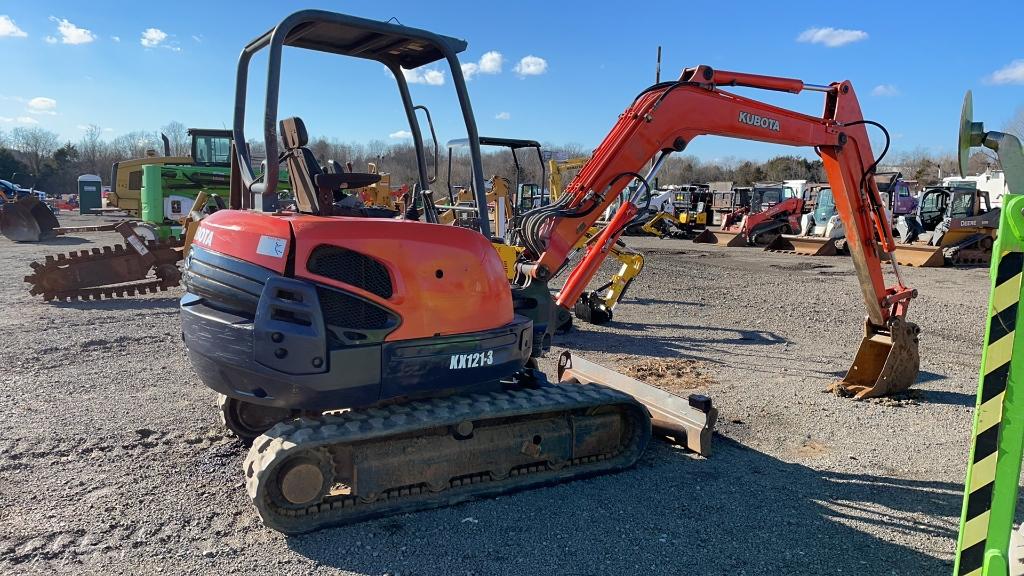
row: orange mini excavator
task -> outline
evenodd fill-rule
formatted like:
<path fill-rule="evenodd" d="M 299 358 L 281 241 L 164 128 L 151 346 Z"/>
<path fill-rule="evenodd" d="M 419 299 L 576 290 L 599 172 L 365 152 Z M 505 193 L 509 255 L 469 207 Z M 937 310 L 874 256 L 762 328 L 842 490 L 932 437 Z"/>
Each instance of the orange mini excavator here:
<path fill-rule="evenodd" d="M 619 470 L 637 462 L 653 432 L 666 433 L 696 452 L 707 454 L 717 412 L 707 396 L 679 398 L 564 352 L 558 363 L 559 383 L 548 382 L 535 361 L 549 345 L 557 310 L 574 306 L 607 250 L 636 213 L 636 203 L 625 203 L 554 301 L 546 281 L 630 178 L 650 181 L 636 172 L 656 152 L 662 151 L 655 168 L 698 133 L 709 132 L 819 146 L 842 199 L 869 302 L 868 336 L 846 382 L 864 396 L 911 384 L 917 372 L 915 329 L 901 320 L 912 291 L 902 286 L 884 289 L 871 233 L 870 150 L 849 83 L 820 87 L 830 95 L 825 119 L 812 119 L 720 92 L 715 80 L 799 90 L 799 82 L 716 72 L 704 67 L 686 71 L 680 80 L 646 89 L 558 202 L 526 212 L 521 219 L 518 276 L 511 284 L 492 241 L 486 214 L 478 218 L 479 231 L 433 223 L 423 139 L 403 70 L 446 62 L 467 130 L 476 207 L 487 208 L 476 125 L 457 54 L 467 47 L 464 41 L 413 28 L 322 11 L 295 13 L 245 47 L 239 59 L 233 141 L 244 142 L 247 75 L 252 55 L 266 49 L 268 65 L 263 133 L 267 156 L 287 162 L 296 209 L 275 210 L 278 163 L 269 162 L 263 179 L 254 176 L 247 146 L 236 147 L 232 159 L 230 207 L 202 219 L 183 273 L 182 329 L 191 362 L 203 382 L 221 394 L 222 415 L 229 428 L 253 443 L 244 464 L 247 491 L 266 525 L 289 534 Z M 285 45 L 378 61 L 393 73 L 410 126 L 419 166 L 419 205 L 427 220 L 343 215 L 347 191 L 371 184 L 379 175 L 347 172 L 324 173 L 308 149 L 305 125 L 299 118 L 277 119 L 281 56 Z M 887 226 L 879 237 L 892 241 Z"/>

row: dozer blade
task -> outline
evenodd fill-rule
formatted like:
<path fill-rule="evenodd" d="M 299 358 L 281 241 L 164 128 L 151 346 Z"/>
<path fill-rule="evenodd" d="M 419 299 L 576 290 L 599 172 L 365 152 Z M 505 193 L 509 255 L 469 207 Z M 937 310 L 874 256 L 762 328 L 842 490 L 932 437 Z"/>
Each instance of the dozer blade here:
<path fill-rule="evenodd" d="M 745 234 L 737 231 L 714 230 L 707 228 L 696 236 L 692 242 L 697 243 L 722 244 L 731 247 L 748 246 L 747 238 Z"/>
<path fill-rule="evenodd" d="M 765 247 L 765 251 L 789 253 L 802 255 L 819 256 L 832 256 L 838 253 L 835 243 L 835 239 L 827 239 L 818 237 L 783 235 L 778 235 L 774 240 Z"/>
<path fill-rule="evenodd" d="M 897 244 L 894 254 L 898 264 L 907 266 L 920 267 L 942 267 L 945 263 L 945 257 L 942 247 L 926 245 L 909 245 Z"/>
<path fill-rule="evenodd" d="M 711 455 L 711 440 L 718 413 L 709 396 L 694 394 L 685 399 L 639 381 L 589 361 L 579 356 L 573 356 L 567 351 L 560 356 L 558 363 L 558 376 L 561 384 L 598 384 L 630 395 L 646 407 L 651 415 L 652 426 L 655 432 L 673 438 L 689 449 L 704 456 Z"/>
<path fill-rule="evenodd" d="M 46 205 L 33 196 L 27 196 L 16 202 L 9 202 L 4 204 L 0 213 L 0 232 L 9 239 L 16 242 L 37 242 L 51 238 L 57 235 L 55 230 L 60 226 L 57 219 Z"/>
<path fill-rule="evenodd" d="M 884 331 L 865 322 L 865 333 L 853 364 L 845 377 L 836 387 L 840 394 L 862 399 L 890 395 L 906 390 L 915 383 L 918 374 L 920 361 L 918 349 L 920 329 L 917 325 L 897 318 L 892 318 L 889 331 Z"/>

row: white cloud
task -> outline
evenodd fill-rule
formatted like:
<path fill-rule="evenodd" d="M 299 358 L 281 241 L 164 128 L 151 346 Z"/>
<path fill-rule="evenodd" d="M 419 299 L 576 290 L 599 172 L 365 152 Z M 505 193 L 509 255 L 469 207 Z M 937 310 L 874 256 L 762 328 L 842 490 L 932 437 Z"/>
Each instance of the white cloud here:
<path fill-rule="evenodd" d="M 37 114 L 56 115 L 57 100 L 45 97 L 35 97 L 27 102 L 28 111 L 33 114 Z"/>
<path fill-rule="evenodd" d="M 540 75 L 546 73 L 548 65 L 545 59 L 531 55 L 529 55 L 522 58 L 515 66 L 515 72 L 521 76 L 525 76 Z"/>
<path fill-rule="evenodd" d="M 194 41 L 198 43 L 202 43 L 203 42 L 203 38 L 202 35 L 193 35 L 191 36 Z"/>
<path fill-rule="evenodd" d="M 389 138 L 396 139 L 408 139 L 412 137 L 412 133 L 407 130 L 399 130 L 390 134 L 389 133 Z"/>
<path fill-rule="evenodd" d="M 1001 85 L 1010 84 L 1024 84 L 1024 59 L 1020 60 L 1015 60 L 1009 64 L 991 74 L 987 79 L 988 83 Z"/>
<path fill-rule="evenodd" d="M 466 80 L 471 80 L 476 74 L 487 74 L 491 75 L 498 74 L 502 71 L 502 67 L 504 60 L 503 56 L 500 52 L 494 51 L 490 51 L 483 54 L 477 63 L 462 63 L 462 68 L 463 74 Z"/>
<path fill-rule="evenodd" d="M 817 44 L 823 44 L 828 47 L 838 47 L 850 43 L 864 40 L 868 38 L 868 33 L 860 30 L 837 29 L 837 28 L 825 27 L 827 28 L 810 28 L 802 32 L 796 39 L 799 42 Z"/>
<path fill-rule="evenodd" d="M 167 39 L 168 34 L 157 28 L 149 28 L 142 32 L 140 42 L 143 47 L 154 47 L 158 46 Z"/>
<path fill-rule="evenodd" d="M 413 84 L 424 84 L 438 86 L 445 84 L 445 76 L 443 71 L 432 69 L 421 70 L 420 68 L 410 70 L 402 69 L 403 74 L 407 82 Z"/>
<path fill-rule="evenodd" d="M 894 85 L 890 84 L 882 84 L 874 87 L 870 93 L 874 96 L 884 97 L 897 96 L 902 92 Z"/>
<path fill-rule="evenodd" d="M 76 45 L 90 43 L 96 40 L 96 36 L 89 30 L 77 26 L 66 19 L 61 19 L 50 15 L 50 20 L 58 24 L 58 31 L 61 36 L 61 41 L 63 44 Z"/>
<path fill-rule="evenodd" d="M 119 36 L 110 36 L 111 40 L 118 43 L 122 40 L 121 39 Z"/>
<path fill-rule="evenodd" d="M 501 72 L 503 63 L 503 57 L 501 53 L 496 51 L 488 51 L 480 58 L 479 63 L 480 72 L 486 74 L 496 74 Z"/>
<path fill-rule="evenodd" d="M 23 116 L 15 118 L 11 117 L 0 116 L 0 123 L 7 123 L 30 124 L 38 124 L 38 121 L 36 119 L 29 116 Z"/>
<path fill-rule="evenodd" d="M 495 117 L 495 119 L 500 120 L 508 120 L 512 117 L 511 116 L 509 112 L 499 112 Z"/>
<path fill-rule="evenodd" d="M 18 27 L 14 21 L 7 15 L 0 15 L 0 37 L 27 37 L 27 33 Z"/>
<path fill-rule="evenodd" d="M 112 128 L 103 128 L 103 131 L 106 132 L 112 132 L 115 130 Z"/>
<path fill-rule="evenodd" d="M 47 35 L 44 39 L 45 42 L 49 44 L 55 44 L 59 41 L 58 40 L 57 38 L 51 35 Z"/>

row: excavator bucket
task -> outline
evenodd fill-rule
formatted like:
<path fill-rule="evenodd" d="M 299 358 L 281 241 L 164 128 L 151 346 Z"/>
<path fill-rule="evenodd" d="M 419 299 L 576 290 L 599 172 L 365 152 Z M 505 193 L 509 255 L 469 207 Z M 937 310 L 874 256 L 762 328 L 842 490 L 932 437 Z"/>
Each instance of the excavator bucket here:
<path fill-rule="evenodd" d="M 646 407 L 651 416 L 651 424 L 654 431 L 660 435 L 670 437 L 688 449 L 704 456 L 709 456 L 711 452 L 711 440 L 718 413 L 709 396 L 693 394 L 684 399 L 594 363 L 565 350 L 558 359 L 558 376 L 561 384 L 598 384 L 629 394 Z"/>
<path fill-rule="evenodd" d="M 938 246 L 932 246 L 924 244 L 916 245 L 907 244 L 907 245 L 897 244 L 894 254 L 898 264 L 907 266 L 920 267 L 942 267 L 945 263 L 945 259 L 943 248 Z"/>
<path fill-rule="evenodd" d="M 865 333 L 853 364 L 844 379 L 835 385 L 835 391 L 843 395 L 861 399 L 891 395 L 908 389 L 916 380 L 919 369 L 919 328 L 916 324 L 893 317 L 889 331 L 883 331 L 865 322 Z"/>
<path fill-rule="evenodd" d="M 774 240 L 765 247 L 765 251 L 789 253 L 801 255 L 820 256 L 832 256 L 838 253 L 835 243 L 835 239 L 829 239 L 817 237 L 784 235 L 778 235 Z"/>
<path fill-rule="evenodd" d="M 16 242 L 38 242 L 56 236 L 56 230 L 59 226 L 59 222 L 47 205 L 32 196 L 27 196 L 15 202 L 6 202 L 0 209 L 0 232 L 9 239 Z"/>
<path fill-rule="evenodd" d="M 693 243 L 723 244 L 732 247 L 748 246 L 747 236 L 737 231 L 714 230 L 707 228 L 693 238 Z"/>

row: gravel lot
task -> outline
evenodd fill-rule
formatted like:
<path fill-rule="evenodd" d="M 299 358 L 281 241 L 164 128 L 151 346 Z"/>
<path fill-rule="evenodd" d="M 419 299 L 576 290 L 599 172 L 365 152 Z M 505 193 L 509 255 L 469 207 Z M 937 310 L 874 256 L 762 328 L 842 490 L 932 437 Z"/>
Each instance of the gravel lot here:
<path fill-rule="evenodd" d="M 810 258 L 699 245 L 677 240 L 627 239 L 648 255 L 648 265 L 607 327 L 585 326 L 555 343 L 606 365 L 625 368 L 647 356 L 696 360 L 704 375 L 701 386 L 722 410 L 713 454 L 708 460 L 656 442 L 635 469 L 615 475 L 291 538 L 263 529 L 242 488 L 243 447 L 218 429 L 213 394 L 191 372 L 179 335 L 176 290 L 142 298 L 70 304 L 45 304 L 29 296 L 22 280 L 32 261 L 54 253 L 114 243 L 116 234 L 70 236 L 39 245 L 17 245 L 0 238 L 1 401 L 6 415 L 0 422 L 0 572 L 15 574 L 437 574 L 946 574 L 950 573 L 965 471 L 988 288 L 987 269 L 904 269 L 907 280 L 921 291 L 909 314 L 921 327 L 921 368 L 917 399 L 885 403 L 844 400 L 821 391 L 846 371 L 859 341 L 864 311 L 848 257 Z M 98 222 L 101 218 L 62 217 L 66 225 Z M 553 371 L 555 353 L 544 364 Z"/>

